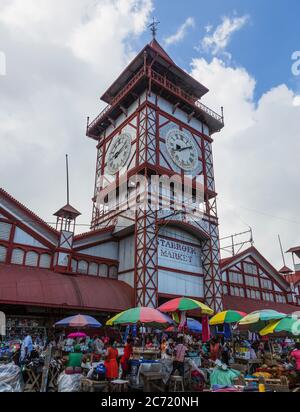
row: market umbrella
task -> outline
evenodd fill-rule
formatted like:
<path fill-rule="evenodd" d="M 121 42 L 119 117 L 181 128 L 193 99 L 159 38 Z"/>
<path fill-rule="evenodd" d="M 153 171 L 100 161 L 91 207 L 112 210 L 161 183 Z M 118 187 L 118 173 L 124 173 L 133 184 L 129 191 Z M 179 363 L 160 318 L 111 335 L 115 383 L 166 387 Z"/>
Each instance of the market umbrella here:
<path fill-rule="evenodd" d="M 117 315 L 111 319 L 106 323 L 107 326 L 124 325 L 132 325 L 140 323 L 152 327 L 166 327 L 169 325 L 174 323 L 172 319 L 164 314 L 155 309 L 151 308 L 140 307 L 125 311 Z"/>
<path fill-rule="evenodd" d="M 194 319 L 190 318 L 188 318 L 187 321 L 187 329 L 191 331 L 192 332 L 197 333 L 201 333 L 202 331 L 202 324 L 198 321 Z"/>
<path fill-rule="evenodd" d="M 283 319 L 275 321 L 270 322 L 265 328 L 260 331 L 260 336 L 264 336 L 275 333 L 286 332 L 293 334 L 295 336 L 299 336 L 300 334 L 300 319 L 296 316 L 290 316 Z"/>
<path fill-rule="evenodd" d="M 92 328 L 100 328 L 103 326 L 97 320 L 90 316 L 84 315 L 79 315 L 69 317 L 58 322 L 53 326 L 57 327 L 61 327 L 80 328 L 87 328 L 85 327 Z"/>
<path fill-rule="evenodd" d="M 88 336 L 85 333 L 81 332 L 74 332 L 76 333 L 72 333 L 68 335 L 69 340 L 70 339 L 85 338 Z"/>
<path fill-rule="evenodd" d="M 231 310 L 229 310 L 216 314 L 210 321 L 210 325 L 212 326 L 225 324 L 229 324 L 236 323 L 243 319 L 243 318 L 247 316 L 247 314 L 243 312 Z"/>
<path fill-rule="evenodd" d="M 253 312 L 246 316 L 238 322 L 240 326 L 241 325 L 250 325 L 258 323 L 271 321 L 275 320 L 279 320 L 284 318 L 288 316 L 287 315 L 273 310 L 259 310 L 261 311 L 257 311 Z"/>
<path fill-rule="evenodd" d="M 201 314 L 206 315 L 213 315 L 214 311 L 201 302 L 198 301 L 193 299 L 183 297 L 181 298 L 177 298 L 170 301 L 164 304 L 158 308 L 159 311 L 165 313 L 179 312 L 183 312 L 200 309 L 201 310 Z"/>
<path fill-rule="evenodd" d="M 187 318 L 187 323 L 186 328 L 190 331 L 194 333 L 201 333 L 202 331 L 202 324 L 198 321 L 194 319 L 190 318 Z M 170 326 L 166 331 L 167 332 L 176 332 L 177 330 L 178 329 L 174 326 Z"/>

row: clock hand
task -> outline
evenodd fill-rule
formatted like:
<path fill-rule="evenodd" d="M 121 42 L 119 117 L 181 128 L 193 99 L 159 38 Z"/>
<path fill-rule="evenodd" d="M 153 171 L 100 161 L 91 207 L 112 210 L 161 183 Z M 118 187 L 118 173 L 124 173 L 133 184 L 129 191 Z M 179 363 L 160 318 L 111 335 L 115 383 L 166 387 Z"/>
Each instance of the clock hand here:
<path fill-rule="evenodd" d="M 179 148 L 181 149 L 177 149 L 174 151 L 181 152 L 182 152 L 189 149 L 193 149 L 193 146 L 187 146 L 189 147 Z"/>
<path fill-rule="evenodd" d="M 114 159 L 115 159 L 119 156 L 123 149 L 126 145 L 126 142 L 119 151 L 115 154 Z"/>

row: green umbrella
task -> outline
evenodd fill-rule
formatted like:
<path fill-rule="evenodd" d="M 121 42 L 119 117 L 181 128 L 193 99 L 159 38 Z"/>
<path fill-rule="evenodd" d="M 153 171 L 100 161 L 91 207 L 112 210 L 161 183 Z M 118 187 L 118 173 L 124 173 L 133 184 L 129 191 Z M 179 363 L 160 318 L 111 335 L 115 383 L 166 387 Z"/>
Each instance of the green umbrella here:
<path fill-rule="evenodd" d="M 299 336 L 300 334 L 300 319 L 296 316 L 290 316 L 278 321 L 273 321 L 268 324 L 265 328 L 260 331 L 260 336 L 264 336 L 275 333 L 286 332 L 293 334 L 295 336 Z"/>

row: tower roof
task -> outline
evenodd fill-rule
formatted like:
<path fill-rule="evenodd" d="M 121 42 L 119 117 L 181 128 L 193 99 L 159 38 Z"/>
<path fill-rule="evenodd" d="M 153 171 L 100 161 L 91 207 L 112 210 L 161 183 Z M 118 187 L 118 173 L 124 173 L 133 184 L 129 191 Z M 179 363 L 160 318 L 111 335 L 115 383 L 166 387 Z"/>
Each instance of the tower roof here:
<path fill-rule="evenodd" d="M 57 212 L 54 215 L 54 216 L 67 219 L 74 220 L 82 214 L 69 204 L 68 204 L 62 208 Z"/>
<path fill-rule="evenodd" d="M 178 84 L 182 88 L 189 94 L 194 97 L 196 101 L 210 91 L 207 88 L 192 77 L 185 71 L 178 66 L 176 64 L 156 39 L 153 39 L 150 43 L 146 45 L 131 63 L 127 67 L 117 79 L 102 96 L 101 99 L 108 104 L 112 104 L 114 99 L 123 88 L 128 84 L 144 65 L 146 55 L 148 63 L 152 63 L 156 70 L 162 74 L 168 72 L 173 78 L 173 82 Z"/>
<path fill-rule="evenodd" d="M 167 60 L 169 60 L 170 63 L 175 65 L 174 61 L 171 58 L 158 42 L 155 38 L 154 38 L 149 45 L 149 46 L 164 58 Z"/>

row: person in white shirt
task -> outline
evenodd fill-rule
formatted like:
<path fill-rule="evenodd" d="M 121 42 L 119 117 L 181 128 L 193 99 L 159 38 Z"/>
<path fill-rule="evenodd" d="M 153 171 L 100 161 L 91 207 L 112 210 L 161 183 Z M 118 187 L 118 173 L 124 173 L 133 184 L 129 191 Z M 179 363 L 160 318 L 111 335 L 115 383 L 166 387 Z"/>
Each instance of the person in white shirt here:
<path fill-rule="evenodd" d="M 28 334 L 23 340 L 21 347 L 20 363 L 21 362 L 23 362 L 26 358 L 26 357 L 30 356 L 33 349 L 33 344 L 32 337 Z"/>

